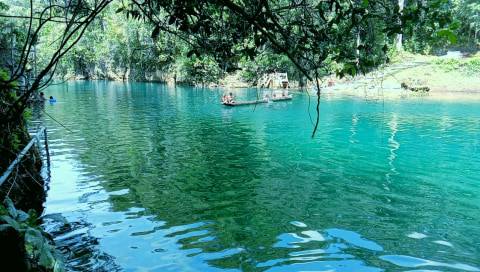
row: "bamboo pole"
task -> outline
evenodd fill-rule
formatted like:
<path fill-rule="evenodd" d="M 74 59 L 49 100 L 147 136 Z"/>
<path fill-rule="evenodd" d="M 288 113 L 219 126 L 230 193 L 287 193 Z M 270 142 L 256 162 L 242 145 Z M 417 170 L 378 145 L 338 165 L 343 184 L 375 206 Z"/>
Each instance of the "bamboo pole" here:
<path fill-rule="evenodd" d="M 0 178 L 0 186 L 4 185 L 3 184 L 8 178 L 12 172 L 15 168 L 16 165 L 21 162 L 22 158 L 23 158 L 38 139 L 43 133 L 45 136 L 45 144 L 47 144 L 46 141 L 47 140 L 46 135 L 46 131 L 45 127 L 41 127 L 37 133 L 23 149 L 18 155 L 17 157 L 10 165 Z M 48 151 L 48 147 L 46 145 L 47 153 L 47 160 L 49 161 Z"/>

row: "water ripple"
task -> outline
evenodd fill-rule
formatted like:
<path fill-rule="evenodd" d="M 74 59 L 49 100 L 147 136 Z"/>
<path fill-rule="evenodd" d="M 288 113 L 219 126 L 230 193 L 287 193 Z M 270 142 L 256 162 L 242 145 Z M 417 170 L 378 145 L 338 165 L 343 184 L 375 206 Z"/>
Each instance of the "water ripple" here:
<path fill-rule="evenodd" d="M 43 123 L 48 127 L 52 165 L 44 226 L 54 237 L 66 257 L 69 269 L 76 271 L 395 271 L 430 271 L 443 270 L 480 271 L 480 225 L 478 221 L 480 206 L 480 114 L 477 104 L 432 102 L 427 100 L 377 103 L 353 99 L 329 99 L 322 102 L 319 131 L 315 139 L 310 138 L 312 128 L 306 110 L 308 97 L 300 93 L 289 103 L 250 107 L 224 108 L 217 102 L 224 89 L 169 88 L 160 84 L 138 83 L 125 84 L 100 82 L 73 82 L 52 87 L 47 91 L 63 102 L 45 109 L 71 129 L 71 133 L 39 113 L 37 125 Z M 239 99 L 255 98 L 257 90 L 232 90 Z"/>

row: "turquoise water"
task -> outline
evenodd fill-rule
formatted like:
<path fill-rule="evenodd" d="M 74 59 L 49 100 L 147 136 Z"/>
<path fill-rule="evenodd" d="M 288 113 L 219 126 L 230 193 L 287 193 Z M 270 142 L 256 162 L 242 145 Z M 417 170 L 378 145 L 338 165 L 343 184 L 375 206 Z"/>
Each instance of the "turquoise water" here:
<path fill-rule="evenodd" d="M 46 112 L 68 127 L 68 131 L 43 114 L 40 118 L 48 125 L 52 157 L 51 180 L 45 211 L 45 228 L 54 234 L 59 248 L 65 253 L 69 269 L 77 271 L 360 271 L 480 271 L 480 104 L 472 102 L 437 102 L 424 99 L 397 101 L 368 101 L 353 98 L 323 99 L 321 106 L 321 117 L 317 136 L 311 140 L 312 124 L 307 110 L 308 96 L 297 93 L 292 101 L 245 107 L 227 108 L 218 103 L 223 91 L 218 89 L 169 88 L 161 84 L 89 82 L 77 82 L 51 87 L 45 94 L 57 97 L 58 103 L 45 106 Z M 255 90 L 236 90 L 237 97 L 246 99 L 255 97 Z"/>

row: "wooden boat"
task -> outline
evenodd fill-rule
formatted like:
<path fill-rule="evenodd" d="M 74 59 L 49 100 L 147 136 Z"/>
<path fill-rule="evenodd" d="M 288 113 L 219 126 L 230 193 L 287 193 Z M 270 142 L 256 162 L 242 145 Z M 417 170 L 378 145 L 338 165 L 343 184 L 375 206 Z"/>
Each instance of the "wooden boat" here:
<path fill-rule="evenodd" d="M 248 101 L 230 102 L 224 102 L 223 105 L 228 106 L 232 106 L 230 107 L 237 106 L 250 105 L 266 103 L 269 101 L 265 100 L 251 100 L 253 101 Z"/>
<path fill-rule="evenodd" d="M 246 101 L 231 102 L 227 102 L 221 103 L 226 106 L 232 106 L 230 107 L 237 106 L 250 105 L 268 103 L 269 101 L 276 102 L 292 100 L 293 96 L 291 95 L 287 95 L 289 96 L 281 96 L 273 98 L 267 99 L 258 100 Z"/>

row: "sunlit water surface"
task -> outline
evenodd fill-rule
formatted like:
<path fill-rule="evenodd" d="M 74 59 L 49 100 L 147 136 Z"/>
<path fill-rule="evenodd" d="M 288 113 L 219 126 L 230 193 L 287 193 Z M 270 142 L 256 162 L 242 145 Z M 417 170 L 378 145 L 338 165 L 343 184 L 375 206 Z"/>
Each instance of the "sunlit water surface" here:
<path fill-rule="evenodd" d="M 308 95 L 296 94 L 293 101 L 232 108 L 224 107 L 217 102 L 224 91 L 217 89 L 171 88 L 161 84 L 90 82 L 77 82 L 50 87 L 45 94 L 55 96 L 58 101 L 55 105 L 45 105 L 45 111 L 72 131 L 65 129 L 42 112 L 38 118 L 48 126 L 51 157 L 51 180 L 45 211 L 45 228 L 54 235 L 59 248 L 66 255 L 68 268 L 77 271 L 353 271 L 480 271 L 480 104 L 472 102 L 436 102 L 419 99 L 403 101 L 367 101 L 353 98 L 322 100 L 318 135 L 311 140 L 312 125 L 308 112 Z M 236 90 L 239 99 L 255 98 L 255 90 Z"/>

